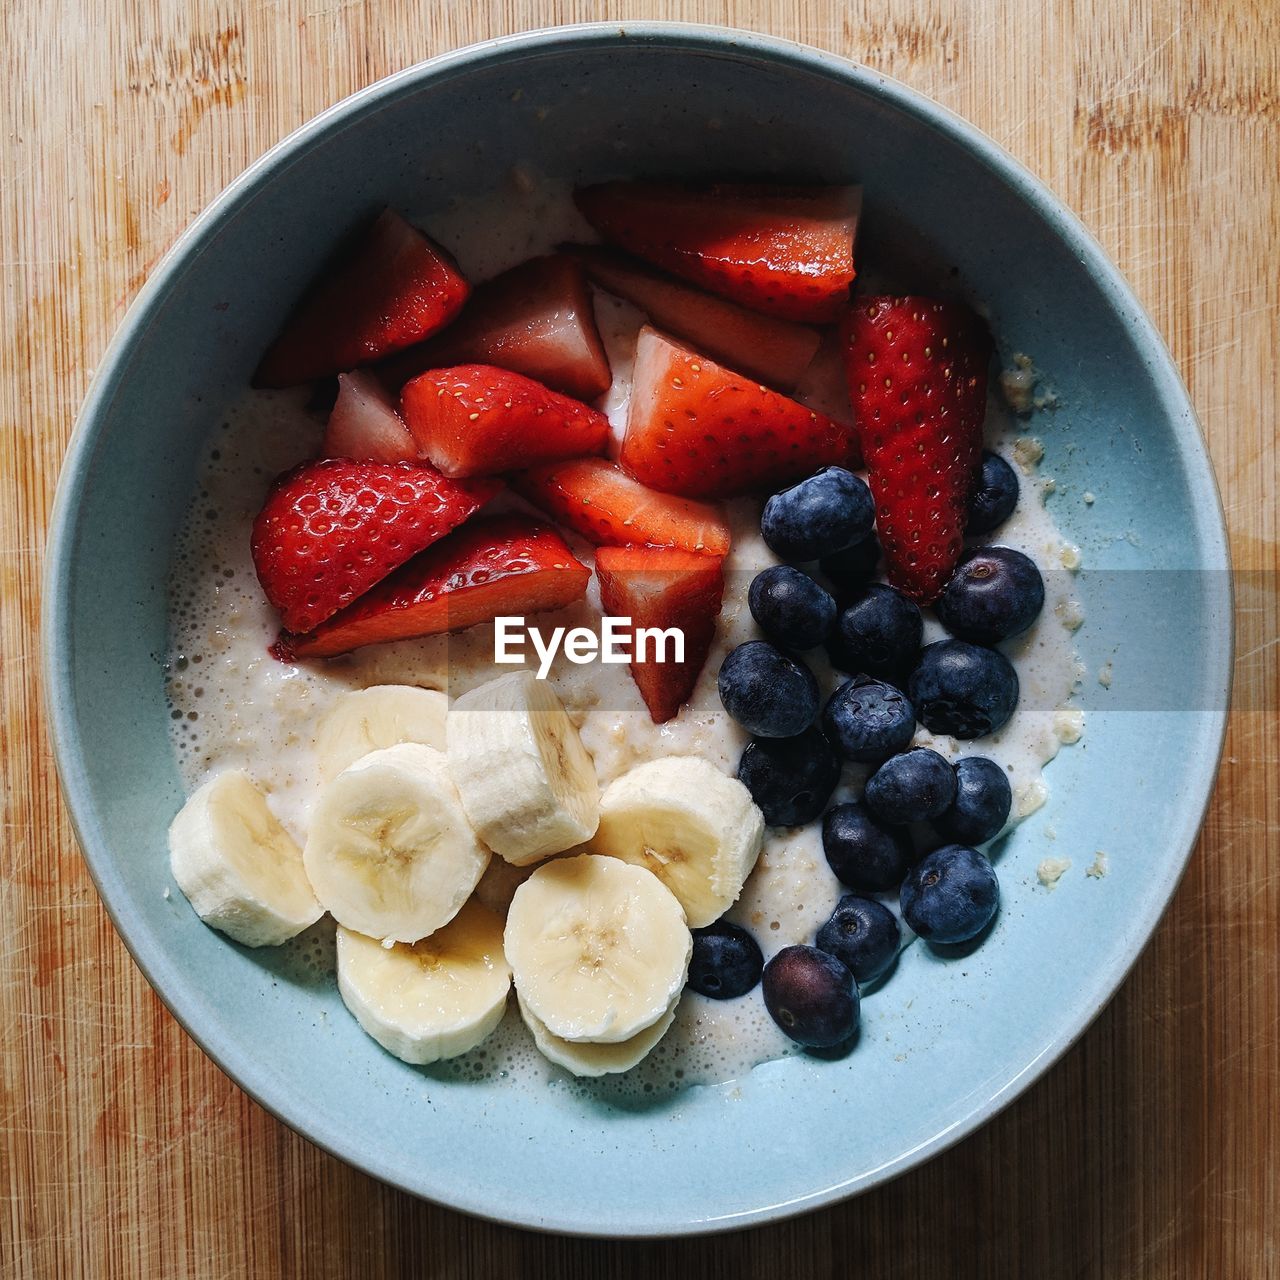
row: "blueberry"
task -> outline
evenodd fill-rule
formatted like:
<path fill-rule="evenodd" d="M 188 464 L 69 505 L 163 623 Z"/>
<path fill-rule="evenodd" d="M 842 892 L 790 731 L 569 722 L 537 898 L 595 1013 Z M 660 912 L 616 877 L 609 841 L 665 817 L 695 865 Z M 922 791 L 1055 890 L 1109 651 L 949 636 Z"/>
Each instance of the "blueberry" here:
<path fill-rule="evenodd" d="M 908 685 L 911 700 L 922 723 L 932 732 L 967 740 L 983 736 L 999 730 L 1010 717 L 1018 700 L 1019 684 L 1017 675 L 1007 658 L 998 651 L 951 639 L 926 646 Z"/>
<path fill-rule="evenodd" d="M 839 778 L 841 763 L 824 736 L 815 728 L 791 738 L 755 738 L 745 749 L 740 759 L 737 775 L 763 813 L 765 822 L 771 826 L 792 827 L 809 822 L 822 812 Z"/>
<path fill-rule="evenodd" d="M 866 763 L 878 762 L 906 748 L 915 731 L 915 711 L 906 696 L 896 687 L 867 676 L 858 676 L 839 687 L 831 696 L 824 711 L 824 728 L 831 741 L 847 760 Z"/>
<path fill-rule="evenodd" d="M 883 892 L 897 889 L 912 862 L 912 846 L 905 832 L 889 829 L 878 823 L 862 803 L 848 802 L 833 807 L 823 816 L 822 839 L 825 856 L 834 874 L 847 887 L 865 892 Z"/>
<path fill-rule="evenodd" d="M 938 817 L 951 803 L 956 793 L 956 778 L 953 766 L 942 756 L 929 748 L 917 747 L 888 759 L 868 778 L 865 789 L 865 804 L 880 822 L 891 825 L 905 825 Z"/>
<path fill-rule="evenodd" d="M 869 488 L 862 479 L 846 469 L 832 466 L 769 498 L 764 507 L 761 528 L 765 541 L 774 552 L 785 559 L 806 561 L 834 554 L 864 539 L 873 529 L 874 505 Z"/>
<path fill-rule="evenodd" d="M 1006 772 L 992 759 L 977 756 L 962 758 L 955 763 L 956 793 L 950 805 L 934 822 L 939 833 L 948 839 L 975 845 L 993 838 L 1007 823 L 1012 801 L 1011 786 Z"/>
<path fill-rule="evenodd" d="M 945 587 L 935 606 L 938 618 L 954 636 L 980 644 L 992 644 L 1026 630 L 1040 613 L 1044 603 L 1044 587 L 1041 575 L 1034 561 L 1020 551 L 1000 546 L 976 548 L 966 554 Z"/>
<path fill-rule="evenodd" d="M 777 643 L 789 649 L 805 650 L 822 643 L 830 633 L 836 614 L 835 601 L 825 589 L 805 573 L 789 565 L 775 565 L 758 574 L 751 583 L 748 595 L 749 609 L 757 624 Z"/>
<path fill-rule="evenodd" d="M 990 451 L 983 451 L 979 483 L 970 501 L 967 530 L 971 534 L 987 533 L 994 530 L 1006 521 L 1015 509 L 1019 494 L 1019 485 L 1015 471 L 1004 458 Z"/>
<path fill-rule="evenodd" d="M 716 999 L 734 999 L 751 991 L 759 982 L 763 967 L 763 957 L 759 946 L 750 933 L 739 926 L 725 921 L 719 921 L 709 926 L 694 930 L 692 952 L 687 981 L 689 987 L 699 994 Z"/>
<path fill-rule="evenodd" d="M 839 588 L 849 590 L 861 587 L 873 579 L 881 559 L 881 548 L 875 533 L 870 533 L 866 537 L 843 550 L 822 558 L 820 564 L 821 571 Z"/>
<path fill-rule="evenodd" d="M 900 927 L 892 911 L 876 900 L 847 894 L 840 899 L 831 917 L 819 930 L 816 937 L 816 946 L 840 960 L 849 968 L 859 985 L 871 982 L 885 972 L 896 957 L 900 940 Z"/>
<path fill-rule="evenodd" d="M 975 937 L 995 915 L 999 899 L 998 880 L 988 858 L 982 853 L 961 844 L 948 844 L 928 855 L 909 872 L 901 887 L 900 902 L 906 923 L 921 937 L 939 943 L 962 943 Z"/>
<path fill-rule="evenodd" d="M 847 1041 L 857 1028 L 859 1019 L 859 996 L 854 976 L 844 963 L 826 952 L 807 945 L 794 945 L 784 949 L 772 958 L 764 968 L 762 988 L 766 1008 L 777 1025 L 795 1042 L 810 1048 L 829 1048 Z"/>
<path fill-rule="evenodd" d="M 718 676 L 719 695 L 728 714 L 755 736 L 783 738 L 799 734 L 813 722 L 818 708 L 819 694 L 817 682 L 808 668 L 764 641 L 749 641 L 732 650 L 723 661 Z"/>
<path fill-rule="evenodd" d="M 873 583 L 867 586 L 840 612 L 827 652 L 833 665 L 849 673 L 863 673 L 891 680 L 902 677 L 912 669 L 918 657 L 923 635 L 923 619 L 916 604 L 891 586 Z"/>

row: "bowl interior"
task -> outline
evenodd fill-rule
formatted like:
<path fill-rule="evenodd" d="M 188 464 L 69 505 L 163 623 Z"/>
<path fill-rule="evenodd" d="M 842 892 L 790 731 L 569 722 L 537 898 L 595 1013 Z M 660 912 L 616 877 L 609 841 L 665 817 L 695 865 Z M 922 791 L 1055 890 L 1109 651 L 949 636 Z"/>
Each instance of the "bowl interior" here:
<path fill-rule="evenodd" d="M 1025 1085 L 1080 1032 L 1127 971 L 1173 889 L 1200 817 L 1221 738 L 1229 637 L 1224 546 L 1214 487 L 1191 411 L 1167 355 L 1131 296 L 1071 217 L 987 141 L 909 92 L 835 59 L 759 38 L 679 28 L 609 28 L 519 38 L 448 57 L 395 78 L 324 116 L 253 169 L 204 217 L 149 285 L 104 364 L 87 407 L 60 493 L 47 594 L 48 681 L 61 768 L 86 854 L 113 917 L 150 980 L 196 1038 L 244 1087 L 311 1139 L 393 1183 L 476 1213 L 548 1228 L 614 1234 L 691 1231 L 776 1216 L 873 1184 L 962 1135 Z M 175 533 L 189 506 L 199 456 L 289 303 L 337 238 L 370 209 L 387 202 L 422 214 L 500 188 L 516 164 L 568 182 L 647 173 L 702 174 L 716 172 L 865 182 L 871 233 L 908 238 L 988 305 L 1003 353 L 1032 352 L 1061 406 L 1034 425 L 1048 449 L 1057 521 L 1085 553 L 1079 588 L 1087 619 L 1078 636 L 1090 723 L 1084 741 L 1049 767 L 1050 802 L 1007 841 L 1000 862 L 1006 902 L 994 934 L 961 964 L 912 946 L 892 982 L 866 1002 L 862 1045 L 840 1063 L 796 1057 L 765 1066 L 733 1084 L 629 1101 L 565 1080 L 533 1096 L 501 1078 L 462 1083 L 400 1064 L 363 1035 L 330 985 L 198 926 L 168 877 L 165 830 L 183 798 L 166 731 L 161 661 L 166 649 L 166 579 Z M 1085 865 L 1100 848 L 1110 855 L 1107 879 L 1068 876 L 1051 896 L 1035 886 L 1035 864 L 1050 851 Z M 1115 675 L 1109 692 L 1093 676 L 1108 661 Z"/>

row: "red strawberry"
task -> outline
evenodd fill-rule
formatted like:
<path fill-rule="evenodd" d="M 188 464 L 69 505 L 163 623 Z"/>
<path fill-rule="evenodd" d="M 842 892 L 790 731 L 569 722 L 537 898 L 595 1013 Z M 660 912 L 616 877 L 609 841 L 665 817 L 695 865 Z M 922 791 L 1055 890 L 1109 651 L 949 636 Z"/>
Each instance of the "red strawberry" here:
<path fill-rule="evenodd" d="M 595 562 L 604 614 L 630 618 L 634 627 L 678 628 L 684 633 L 684 661 L 657 662 L 651 649 L 646 662 L 631 662 L 632 675 L 654 723 L 662 723 L 675 716 L 694 690 L 714 637 L 723 594 L 723 558 L 667 548 L 627 547 L 600 547 Z"/>
<path fill-rule="evenodd" d="M 861 456 L 845 371 L 845 346 L 840 333 L 835 329 L 828 329 L 824 334 L 818 351 L 793 393 L 796 401 L 850 428 L 854 449 L 846 465 L 853 467 L 860 465 Z"/>
<path fill-rule="evenodd" d="M 389 383 L 398 387 L 427 369 L 463 363 L 491 364 L 531 377 L 561 392 L 588 401 L 606 392 L 613 378 L 596 323 L 592 302 L 582 267 L 567 257 L 556 255 L 530 260 L 477 287 L 459 319 L 441 336 L 392 358 L 383 368 Z"/>
<path fill-rule="evenodd" d="M 474 520 L 447 536 L 309 635 L 282 634 L 272 652 L 282 659 L 329 657 L 366 645 L 459 630 L 506 615 L 520 616 L 563 607 L 584 596 L 590 575 L 554 529 L 523 516 L 509 515 Z"/>
<path fill-rule="evenodd" d="M 517 492 L 566 527 L 597 544 L 669 546 L 723 557 L 730 548 L 730 531 L 720 512 L 713 506 L 646 488 L 613 463 L 602 458 L 585 458 L 541 467 L 514 477 L 512 483 Z"/>
<path fill-rule="evenodd" d="M 620 458 L 623 467 L 641 483 L 662 491 L 697 497 L 725 497 L 748 492 L 775 489 L 829 464 L 848 464 L 854 445 L 850 429 L 672 342 L 646 327 L 638 339 L 628 422 Z"/>
<path fill-rule="evenodd" d="M 262 360 L 253 380 L 260 387 L 283 387 L 323 377 L 369 363 L 427 338 L 448 323 L 464 304 L 470 289 L 450 256 L 391 209 L 384 211 L 359 241 L 313 283 Z"/>
<path fill-rule="evenodd" d="M 401 412 L 421 452 L 448 476 L 459 477 L 499 473 L 563 459 L 602 453 L 610 430 L 605 414 L 521 375 L 486 365 L 464 365 L 422 373 L 402 389 Z"/>
<path fill-rule="evenodd" d="M 878 533 L 892 583 L 921 603 L 933 602 L 945 584 L 961 554 L 968 501 L 979 470 L 991 340 L 983 323 L 964 306 L 920 297 L 875 297 L 858 300 L 843 325 L 848 383 L 876 507 Z"/>
<path fill-rule="evenodd" d="M 859 187 L 788 188 L 732 184 L 698 187 L 642 182 L 615 182 L 581 189 L 575 197 L 581 211 L 603 237 L 656 264 L 743 305 L 788 320 L 817 323 L 835 320 L 847 300 L 854 275 L 853 245 L 862 203 Z"/>
<path fill-rule="evenodd" d="M 404 462 L 391 464 L 332 459 L 302 464 L 277 479 L 252 527 L 252 551 L 257 574 L 267 599 L 280 613 L 288 630 L 307 631 L 351 602 L 410 558 L 457 526 L 497 493 L 502 485 L 492 481 L 460 483 L 448 479 L 429 466 Z"/>
<path fill-rule="evenodd" d="M 371 372 L 358 370 L 338 375 L 338 396 L 330 415 L 321 447 L 321 456 L 380 462 L 415 461 L 419 458 L 417 447 L 381 380 Z"/>
<path fill-rule="evenodd" d="M 583 263 L 589 276 L 599 287 L 638 306 L 657 327 L 689 342 L 693 347 L 750 376 L 785 391 L 791 391 L 813 359 L 819 345 L 819 333 L 808 327 L 766 316 L 704 292 L 615 251 L 592 246 L 570 246 L 565 250 Z"/>

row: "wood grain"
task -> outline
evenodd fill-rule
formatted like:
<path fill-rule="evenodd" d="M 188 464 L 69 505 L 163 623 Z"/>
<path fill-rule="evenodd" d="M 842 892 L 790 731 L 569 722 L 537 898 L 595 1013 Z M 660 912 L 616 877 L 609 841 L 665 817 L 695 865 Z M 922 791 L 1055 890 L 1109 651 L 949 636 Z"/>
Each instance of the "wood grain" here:
<path fill-rule="evenodd" d="M 1280 764 L 1276 531 L 1280 218 L 1280 11 L 1272 0 L 1040 0 L 854 0 L 679 0 L 632 4 L 507 0 L 444 5 L 397 0 L 67 0 L 61 5 L 10 1 L 0 15 L 4 65 L 0 233 L 4 319 L 0 357 L 0 668 L 3 843 L 0 883 L 0 1271 L 10 1276 L 443 1276 L 632 1277 L 655 1272 L 745 1278 L 834 1274 L 1023 1277 L 1280 1277 Z M 134 968 L 95 897 L 61 807 L 39 707 L 37 629 L 42 544 L 60 458 L 89 376 L 124 308 L 173 236 L 246 164 L 304 119 L 360 86 L 423 57 L 481 38 L 560 22 L 644 17 L 699 20 L 767 30 L 831 49 L 903 79 L 985 128 L 1078 210 L 1133 283 L 1169 342 L 1200 412 L 1224 492 L 1241 586 L 1237 701 L 1221 777 L 1199 849 L 1171 912 L 1119 997 L 1051 1076 L 979 1134 L 925 1168 L 857 1201 L 776 1227 L 708 1241 L 638 1245 L 565 1241 L 482 1224 L 390 1191 L 308 1146 L 243 1097 L 186 1039 Z"/>

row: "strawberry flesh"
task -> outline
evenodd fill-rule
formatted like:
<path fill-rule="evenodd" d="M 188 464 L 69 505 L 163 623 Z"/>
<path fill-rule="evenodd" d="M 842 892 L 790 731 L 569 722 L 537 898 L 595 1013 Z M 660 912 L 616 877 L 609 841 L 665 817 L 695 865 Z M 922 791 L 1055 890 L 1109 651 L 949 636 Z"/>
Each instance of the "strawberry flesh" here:
<path fill-rule="evenodd" d="M 724 587 L 722 558 L 668 548 L 628 547 L 601 547 L 596 554 L 596 568 L 604 614 L 628 618 L 634 627 L 677 628 L 684 633 L 684 661 L 657 662 L 650 644 L 645 662 L 632 661 L 630 671 L 654 722 L 663 723 L 674 717 L 693 692 L 714 638 Z"/>
<path fill-rule="evenodd" d="M 726 497 L 744 493 L 774 490 L 830 464 L 848 465 L 855 447 L 851 430 L 646 328 L 638 340 L 628 421 L 620 457 L 623 468 L 638 481 L 652 488 L 689 497 Z"/>
<path fill-rule="evenodd" d="M 330 459 L 301 465 L 277 479 L 252 527 L 252 555 L 262 589 L 290 631 L 308 631 L 353 601 L 403 563 L 452 530 L 497 493 L 502 485 L 492 481 L 457 483 L 424 464 L 359 462 L 342 459 Z"/>
<path fill-rule="evenodd" d="M 523 516 L 508 515 L 472 520 L 415 558 L 356 602 L 308 635 L 282 634 L 271 651 L 282 660 L 329 657 L 367 645 L 459 630 L 503 616 L 522 616 L 563 607 L 583 597 L 591 574 L 554 529 Z"/>
<path fill-rule="evenodd" d="M 443 474 L 457 478 L 523 469 L 546 462 L 602 453 L 610 430 L 605 415 L 583 403 L 553 391 L 528 377 L 492 366 L 474 364 L 427 371 L 408 383 L 401 394 L 401 413 L 420 450 Z"/>
<path fill-rule="evenodd" d="M 411 434 L 396 410 L 394 402 L 379 378 L 369 371 L 357 370 L 338 375 L 338 397 L 330 414 L 321 447 L 321 457 L 383 462 L 418 461 L 418 450 Z"/>
<path fill-rule="evenodd" d="M 515 490 L 562 525 L 596 544 L 670 546 L 693 552 L 722 556 L 730 549 L 730 530 L 722 515 L 714 506 L 649 489 L 626 474 L 618 465 L 603 458 L 586 458 L 540 467 L 512 478 Z"/>
<path fill-rule="evenodd" d="M 920 297 L 872 297 L 858 300 L 843 325 L 848 383 L 877 513 L 877 530 L 891 582 L 921 604 L 937 598 L 960 558 L 968 501 L 979 473 L 991 340 L 984 324 L 963 305 Z"/>

